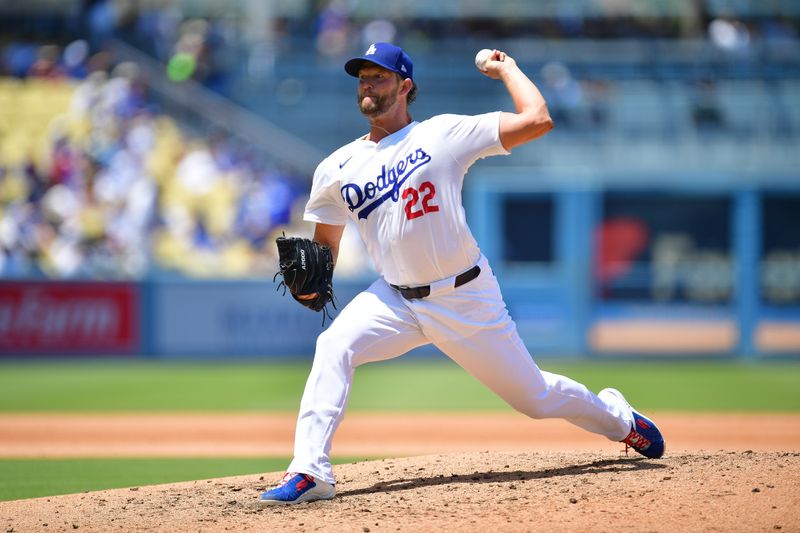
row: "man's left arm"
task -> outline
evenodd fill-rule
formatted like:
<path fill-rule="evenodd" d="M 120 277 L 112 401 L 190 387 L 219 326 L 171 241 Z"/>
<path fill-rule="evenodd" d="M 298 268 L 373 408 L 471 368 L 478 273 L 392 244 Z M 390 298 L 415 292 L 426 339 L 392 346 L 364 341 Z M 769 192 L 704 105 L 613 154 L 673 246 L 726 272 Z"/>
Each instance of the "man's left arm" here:
<path fill-rule="evenodd" d="M 317 223 L 315 229 L 313 240 L 322 245 L 326 246 L 330 249 L 334 266 L 338 256 L 339 246 L 346 225 L 334 225 Z M 310 300 L 315 299 L 320 295 L 315 292 L 314 293 L 303 295 L 297 294 L 296 298 L 300 300 Z"/>
<path fill-rule="evenodd" d="M 521 70 L 514 59 L 503 52 L 494 49 L 492 56 L 487 61 L 482 73 L 492 78 L 502 80 L 512 99 L 516 108 L 516 113 L 502 112 L 500 117 L 499 134 L 500 140 L 504 148 L 508 150 L 542 136 L 553 128 L 553 122 L 550 116 L 545 100 L 536 86 Z"/>

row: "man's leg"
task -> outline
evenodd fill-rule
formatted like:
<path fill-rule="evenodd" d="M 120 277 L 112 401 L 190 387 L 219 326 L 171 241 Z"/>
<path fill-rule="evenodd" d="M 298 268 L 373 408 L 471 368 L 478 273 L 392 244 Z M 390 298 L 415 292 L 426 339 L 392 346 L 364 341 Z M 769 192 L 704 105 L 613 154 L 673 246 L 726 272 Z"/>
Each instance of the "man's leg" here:
<path fill-rule="evenodd" d="M 606 402 L 582 384 L 564 376 L 540 370 L 514 331 L 492 331 L 455 342 L 436 343 L 438 347 L 463 368 L 483 383 L 517 410 L 533 418 L 562 418 L 588 431 L 602 435 L 614 441 L 621 441 L 629 434 L 632 424 L 632 414 L 619 402 Z"/>
<path fill-rule="evenodd" d="M 352 300 L 341 312 L 326 331 L 319 336 L 312 368 L 304 390 L 296 429 L 294 457 L 287 471 L 309 474 L 328 483 L 335 483 L 329 458 L 330 446 L 335 432 L 342 418 L 349 397 L 355 367 L 365 363 L 391 359 L 429 342 L 422 333 L 414 317 L 405 305 L 398 293 L 380 279 Z"/>
<path fill-rule="evenodd" d="M 616 441 L 621 441 L 631 431 L 633 416 L 626 404 L 613 398 L 600 398 L 581 384 L 569 378 L 540 370 L 532 358 L 518 335 L 516 326 L 508 314 L 496 281 L 487 263 L 481 263 L 482 272 L 477 279 L 444 295 L 411 303 L 426 336 L 449 357 L 519 411 L 533 418 L 563 418 L 578 426 Z"/>

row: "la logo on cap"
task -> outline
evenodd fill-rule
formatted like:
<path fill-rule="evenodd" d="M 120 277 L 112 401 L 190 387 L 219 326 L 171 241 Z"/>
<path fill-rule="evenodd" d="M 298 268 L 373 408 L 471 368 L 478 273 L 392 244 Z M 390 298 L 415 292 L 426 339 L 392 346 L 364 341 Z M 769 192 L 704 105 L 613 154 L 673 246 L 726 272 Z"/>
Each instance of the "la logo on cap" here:
<path fill-rule="evenodd" d="M 365 55 L 374 55 L 376 52 L 377 51 L 375 46 L 376 45 L 372 44 L 365 53 Z"/>

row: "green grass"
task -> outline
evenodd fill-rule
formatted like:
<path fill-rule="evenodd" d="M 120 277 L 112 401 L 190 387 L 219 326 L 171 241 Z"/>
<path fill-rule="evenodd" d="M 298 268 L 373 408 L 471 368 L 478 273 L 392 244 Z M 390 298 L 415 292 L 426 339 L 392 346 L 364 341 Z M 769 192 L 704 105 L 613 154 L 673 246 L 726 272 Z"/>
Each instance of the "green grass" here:
<path fill-rule="evenodd" d="M 296 412 L 311 363 L 227 362 L 90 361 L 70 362 L 39 361 L 31 363 L 0 363 L 0 412 L 135 411 L 182 411 L 205 412 L 240 411 L 273 411 Z M 572 377 L 596 391 L 606 386 L 613 386 L 623 391 L 631 402 L 643 410 L 716 411 L 800 411 L 800 362 L 739 363 L 735 362 L 564 361 L 546 360 L 540 365 L 543 369 Z M 508 410 L 506 404 L 464 371 L 448 361 L 410 359 L 368 365 L 357 369 L 349 409 L 353 411 Z"/>
<path fill-rule="evenodd" d="M 279 411 L 296 410 L 310 365 L 298 364 L 244 363 L 240 364 L 179 362 L 171 363 L 148 361 L 85 361 L 55 362 L 44 362 L 0 364 L 0 411 L 127 411 L 136 410 L 159 411 L 189 411 L 272 410 Z"/>
<path fill-rule="evenodd" d="M 128 487 L 242 475 L 283 471 L 289 462 L 286 458 L 183 458 L 173 459 L 0 459 L 0 501 Z M 264 479 L 264 485 L 269 486 L 278 480 L 270 478 Z M 351 462 L 355 459 L 337 459 L 337 463 Z"/>

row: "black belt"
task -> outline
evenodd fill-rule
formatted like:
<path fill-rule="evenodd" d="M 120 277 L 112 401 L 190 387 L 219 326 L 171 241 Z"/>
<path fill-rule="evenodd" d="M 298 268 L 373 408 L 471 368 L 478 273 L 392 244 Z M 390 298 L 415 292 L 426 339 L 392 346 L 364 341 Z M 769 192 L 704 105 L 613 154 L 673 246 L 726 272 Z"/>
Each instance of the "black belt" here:
<path fill-rule="evenodd" d="M 394 289 L 398 290 L 405 299 L 419 299 L 424 298 L 430 295 L 430 285 L 428 285 L 413 287 L 391 285 Z M 475 266 L 455 277 L 454 288 L 459 287 L 477 278 L 481 271 L 480 266 L 476 265 Z"/>

